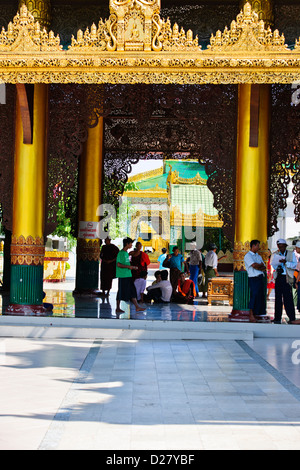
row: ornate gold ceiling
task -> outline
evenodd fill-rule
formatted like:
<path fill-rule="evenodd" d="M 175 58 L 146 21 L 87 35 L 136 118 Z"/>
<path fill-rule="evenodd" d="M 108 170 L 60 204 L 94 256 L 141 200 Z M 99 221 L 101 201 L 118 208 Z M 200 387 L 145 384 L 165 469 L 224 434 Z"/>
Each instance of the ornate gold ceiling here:
<path fill-rule="evenodd" d="M 169 20 L 161 17 L 159 0 L 110 0 L 110 15 L 107 19 L 102 18 L 84 31 L 79 30 L 67 50 L 63 50 L 59 36 L 55 32 L 43 30 L 24 5 L 8 25 L 0 34 L 0 81 L 14 83 L 158 83 L 179 83 L 190 84 L 213 83 L 292 83 L 300 81 L 300 39 L 295 38 L 295 46 L 292 51 L 286 44 L 283 32 L 269 29 L 247 3 L 226 29 L 212 34 L 208 48 L 203 50 L 191 30 L 186 31 L 176 23 L 172 24 Z"/>

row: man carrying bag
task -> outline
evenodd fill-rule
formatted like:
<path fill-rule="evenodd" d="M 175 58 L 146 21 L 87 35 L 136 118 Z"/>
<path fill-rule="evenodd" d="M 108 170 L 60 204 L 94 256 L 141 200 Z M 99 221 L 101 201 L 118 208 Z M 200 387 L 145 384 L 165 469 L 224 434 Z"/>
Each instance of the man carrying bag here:
<path fill-rule="evenodd" d="M 294 280 L 294 274 L 297 264 L 296 257 L 294 251 L 288 251 L 286 240 L 282 239 L 277 240 L 278 251 L 274 253 L 272 261 L 272 266 L 274 270 L 275 286 L 275 312 L 274 323 L 279 324 L 281 323 L 283 303 L 285 308 L 287 316 L 289 317 L 289 323 L 295 322 L 295 308 L 293 300 L 292 288 Z"/>

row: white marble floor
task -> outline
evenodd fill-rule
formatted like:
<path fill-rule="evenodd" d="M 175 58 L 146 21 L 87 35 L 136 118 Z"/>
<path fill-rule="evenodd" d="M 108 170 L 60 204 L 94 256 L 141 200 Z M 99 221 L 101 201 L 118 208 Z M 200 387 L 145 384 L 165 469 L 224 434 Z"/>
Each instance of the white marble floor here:
<path fill-rule="evenodd" d="M 13 338 L 0 338 L 0 449 L 36 449 L 71 450 L 76 449 L 129 450 L 162 450 L 263 449 L 300 449 L 300 377 L 294 340 L 268 339 L 257 339 L 247 343 L 242 341 L 161 341 L 61 340 Z"/>

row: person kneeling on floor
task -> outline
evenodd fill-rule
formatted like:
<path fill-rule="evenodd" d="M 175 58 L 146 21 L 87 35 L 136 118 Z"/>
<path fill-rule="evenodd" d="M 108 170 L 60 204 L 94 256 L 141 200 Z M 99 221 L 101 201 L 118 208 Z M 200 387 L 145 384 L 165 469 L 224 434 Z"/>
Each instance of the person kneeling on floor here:
<path fill-rule="evenodd" d="M 179 278 L 177 290 L 173 297 L 173 301 L 179 303 L 189 304 L 193 304 L 193 302 L 196 296 L 197 296 L 194 282 L 190 279 L 186 279 L 186 274 L 182 271 Z"/>

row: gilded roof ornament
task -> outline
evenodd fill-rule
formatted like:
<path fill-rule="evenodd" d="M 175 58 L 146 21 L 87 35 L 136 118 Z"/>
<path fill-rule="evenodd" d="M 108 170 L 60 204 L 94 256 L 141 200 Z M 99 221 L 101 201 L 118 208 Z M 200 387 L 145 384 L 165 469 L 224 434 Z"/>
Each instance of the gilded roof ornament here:
<path fill-rule="evenodd" d="M 298 39 L 296 39 L 295 44 L 295 48 L 294 49 L 298 51 L 300 50 L 300 38 Z"/>
<path fill-rule="evenodd" d="M 76 40 L 73 35 L 69 51 L 74 51 L 79 48 L 83 51 L 145 51 L 151 51 L 158 52 L 163 50 L 170 51 L 200 50 L 198 42 L 198 37 L 194 38 L 191 29 L 186 34 L 183 28 L 180 29 L 177 23 L 172 27 L 169 19 L 165 20 L 160 18 L 160 0 L 110 0 L 110 17 L 107 21 L 100 20 L 98 27 L 94 24 L 83 33 L 81 30 L 78 31 Z"/>
<path fill-rule="evenodd" d="M 7 32 L 3 27 L 0 36 L 0 52 L 36 52 L 40 51 L 44 52 L 51 51 L 57 51 L 62 49 L 59 36 L 55 37 L 53 32 L 51 31 L 47 33 L 46 29 L 41 30 L 39 22 L 35 20 L 33 15 L 28 11 L 27 6 L 23 4 L 13 20 L 14 21 L 8 24 Z"/>
<path fill-rule="evenodd" d="M 237 16 L 236 20 L 232 21 L 230 28 L 230 30 L 226 27 L 223 33 L 219 30 L 214 37 L 213 33 L 210 40 L 209 50 L 215 52 L 242 51 L 272 51 L 277 52 L 286 51 L 288 47 L 285 43 L 285 39 L 284 34 L 280 35 L 277 29 L 273 32 L 270 27 L 266 28 L 263 20 L 259 20 L 259 16 L 251 7 L 250 3 L 246 3 L 243 8 L 243 9 Z"/>

